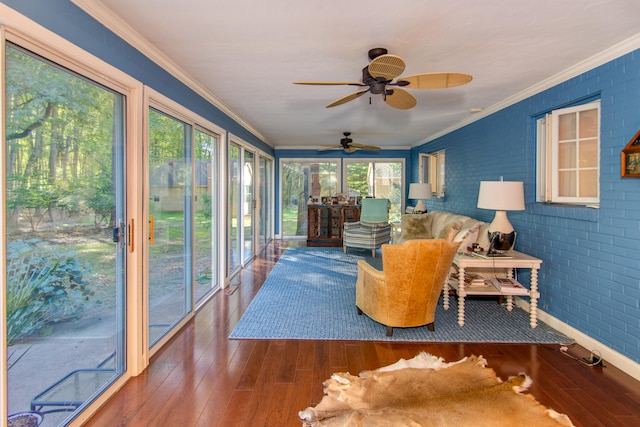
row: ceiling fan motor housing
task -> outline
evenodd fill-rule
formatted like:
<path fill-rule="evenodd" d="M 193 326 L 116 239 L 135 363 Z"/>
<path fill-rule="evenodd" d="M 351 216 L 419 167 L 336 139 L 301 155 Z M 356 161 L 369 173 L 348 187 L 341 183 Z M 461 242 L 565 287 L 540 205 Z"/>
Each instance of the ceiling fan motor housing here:
<path fill-rule="evenodd" d="M 350 144 L 354 141 L 350 138 L 349 137 L 351 133 L 349 132 L 345 132 L 343 133 L 345 137 L 340 140 L 341 144 L 342 145 L 344 149 L 346 149 L 350 148 Z"/>
<path fill-rule="evenodd" d="M 369 59 L 372 60 L 382 55 L 388 54 L 388 50 L 384 48 L 374 48 L 369 50 L 368 55 Z"/>
<path fill-rule="evenodd" d="M 369 92 L 373 94 L 380 94 L 384 93 L 386 85 L 390 82 L 383 77 L 374 78 L 369 72 L 368 65 L 362 69 L 362 80 L 363 84 L 370 86 Z"/>

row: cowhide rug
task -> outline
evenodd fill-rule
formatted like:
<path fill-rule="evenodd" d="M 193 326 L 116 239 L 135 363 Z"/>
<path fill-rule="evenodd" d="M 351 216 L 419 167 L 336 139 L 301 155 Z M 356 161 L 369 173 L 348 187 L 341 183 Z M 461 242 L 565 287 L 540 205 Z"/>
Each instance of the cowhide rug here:
<path fill-rule="evenodd" d="M 337 373 L 323 383 L 325 396 L 317 406 L 308 408 L 298 413 L 305 427 L 316 426 L 447 426 L 458 427 L 507 426 L 524 425 L 528 427 L 549 426 L 573 426 L 568 417 L 546 408 L 529 395 L 521 393 L 531 385 L 531 379 L 522 373 L 503 382 L 492 369 L 486 367 L 486 360 L 481 356 L 466 357 L 457 362 L 445 363 L 443 359 L 426 353 L 421 353 L 409 360 L 402 359 L 394 364 L 371 371 L 363 371 L 357 377 L 346 373 Z"/>

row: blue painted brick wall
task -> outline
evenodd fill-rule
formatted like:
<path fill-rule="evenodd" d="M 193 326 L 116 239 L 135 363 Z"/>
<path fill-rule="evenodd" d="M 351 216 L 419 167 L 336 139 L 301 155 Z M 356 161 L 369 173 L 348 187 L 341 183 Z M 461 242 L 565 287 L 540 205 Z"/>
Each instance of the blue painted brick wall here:
<path fill-rule="evenodd" d="M 569 80 L 412 150 L 414 167 L 417 171 L 417 153 L 446 149 L 446 198 L 429 200 L 429 208 L 465 214 L 486 221 L 492 221 L 494 212 L 476 208 L 479 181 L 503 179 L 524 182 L 527 207 L 524 212 L 509 212 L 508 216 L 518 232 L 516 248 L 544 260 L 539 277 L 541 296 L 539 304 L 546 312 L 635 361 L 640 363 L 640 179 L 620 178 L 620 152 L 640 127 L 640 51 L 635 51 Z M 588 97 L 598 97 L 601 101 L 601 201 L 599 209 L 580 207 L 554 207 L 535 203 L 535 118 L 542 113 Z"/>

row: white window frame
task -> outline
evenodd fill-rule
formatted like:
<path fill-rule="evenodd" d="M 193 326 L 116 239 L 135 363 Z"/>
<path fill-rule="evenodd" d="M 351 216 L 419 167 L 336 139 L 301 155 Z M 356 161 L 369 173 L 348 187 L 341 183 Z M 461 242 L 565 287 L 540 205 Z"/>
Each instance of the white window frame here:
<path fill-rule="evenodd" d="M 600 120 L 601 116 L 600 101 L 595 101 L 584 104 L 554 110 L 536 120 L 536 143 L 537 149 L 536 158 L 537 162 L 536 175 L 536 198 L 538 202 L 584 205 L 592 207 L 599 207 L 600 196 L 599 178 L 597 184 L 596 197 L 574 197 L 560 196 L 557 176 L 559 171 L 558 158 L 559 141 L 558 128 L 558 120 L 561 115 L 597 109 L 598 120 L 597 151 L 597 159 L 596 166 L 591 168 L 579 168 L 580 170 L 595 169 L 600 177 Z"/>
<path fill-rule="evenodd" d="M 431 184 L 433 195 L 439 198 L 443 198 L 445 194 L 445 149 L 431 153 L 419 153 L 419 182 Z"/>

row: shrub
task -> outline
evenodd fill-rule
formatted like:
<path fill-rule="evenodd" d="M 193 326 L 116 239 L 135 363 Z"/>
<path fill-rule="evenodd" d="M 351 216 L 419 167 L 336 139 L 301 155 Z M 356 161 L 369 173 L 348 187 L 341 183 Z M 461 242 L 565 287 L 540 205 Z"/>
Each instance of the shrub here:
<path fill-rule="evenodd" d="M 83 277 L 88 269 L 79 263 L 73 250 L 64 250 L 59 246 L 36 238 L 12 242 L 7 245 L 7 336 L 9 344 L 16 339 L 38 331 L 47 324 L 59 322 L 80 317 L 92 292 Z"/>

